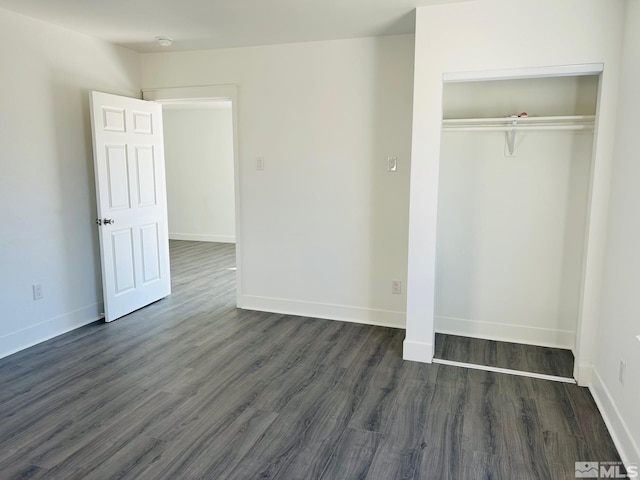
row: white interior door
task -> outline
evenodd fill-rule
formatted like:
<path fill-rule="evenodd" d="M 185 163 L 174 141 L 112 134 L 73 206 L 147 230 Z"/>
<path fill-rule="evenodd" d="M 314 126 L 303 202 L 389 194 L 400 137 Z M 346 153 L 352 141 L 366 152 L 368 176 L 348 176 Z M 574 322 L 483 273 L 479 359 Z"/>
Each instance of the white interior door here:
<path fill-rule="evenodd" d="M 161 104 L 97 92 L 91 92 L 91 109 L 98 216 L 105 312 L 105 320 L 109 322 L 162 298 L 170 294 L 169 251 Z"/>

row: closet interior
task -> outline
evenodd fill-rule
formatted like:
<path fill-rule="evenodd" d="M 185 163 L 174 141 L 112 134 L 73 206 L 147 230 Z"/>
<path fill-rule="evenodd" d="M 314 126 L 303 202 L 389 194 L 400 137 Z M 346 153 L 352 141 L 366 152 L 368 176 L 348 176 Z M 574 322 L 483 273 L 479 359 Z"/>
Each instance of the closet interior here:
<path fill-rule="evenodd" d="M 593 135 L 599 76 L 560 77 L 450 83 L 444 83 L 436 256 L 435 361 L 526 372 L 572 380 L 583 268 L 591 175 Z"/>

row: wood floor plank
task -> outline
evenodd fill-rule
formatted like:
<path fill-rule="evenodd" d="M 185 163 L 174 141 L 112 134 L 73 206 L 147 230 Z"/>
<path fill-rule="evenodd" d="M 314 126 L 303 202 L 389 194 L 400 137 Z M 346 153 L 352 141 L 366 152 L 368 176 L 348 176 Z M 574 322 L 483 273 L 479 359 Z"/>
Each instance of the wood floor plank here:
<path fill-rule="evenodd" d="M 131 388 L 120 391 L 120 395 L 107 395 L 86 403 L 82 407 L 74 409 L 74 415 L 69 412 L 49 416 L 39 421 L 28 431 L 14 439 L 14 444 L 18 449 L 15 454 L 23 458 L 28 458 L 33 464 L 50 469 L 62 462 L 74 453 L 80 445 L 92 441 L 101 434 L 102 428 L 110 422 L 127 413 L 148 398 L 148 391 Z M 33 436 L 36 431 L 39 435 Z"/>
<path fill-rule="evenodd" d="M 325 470 L 322 475 L 322 480 L 365 480 L 367 476 L 381 436 L 379 433 L 351 428 L 347 428 L 344 432 Z"/>
<path fill-rule="evenodd" d="M 460 336 L 438 333 L 436 337 L 435 358 L 465 363 L 516 370 L 535 373 L 573 378 L 574 357 L 572 352 L 567 349 L 544 347 Z"/>
<path fill-rule="evenodd" d="M 418 380 L 407 379 L 400 388 L 400 393 L 377 449 L 367 479 L 371 480 L 388 478 L 409 479 L 413 478 L 419 463 L 421 451 L 426 445 L 424 439 L 425 429 L 429 412 L 436 411 L 431 404 L 435 386 L 435 378 L 431 383 Z"/>
<path fill-rule="evenodd" d="M 273 480 L 277 474 L 277 470 L 272 464 L 263 464 L 251 461 L 245 461 L 224 477 L 220 477 L 218 480 Z"/>
<path fill-rule="evenodd" d="M 287 411 L 288 415 L 281 415 L 269 428 L 264 435 L 253 447 L 251 453 L 251 460 L 274 465 L 277 471 L 276 478 L 284 480 L 319 478 L 332 455 L 351 416 L 352 392 L 343 391 L 338 389 L 329 390 L 322 385 L 316 385 L 314 389 L 307 390 Z"/>
<path fill-rule="evenodd" d="M 158 479 L 193 478 L 220 478 L 233 471 L 242 460 L 250 451 L 254 444 L 277 417 L 275 413 L 257 411 L 251 408 L 246 408 L 235 416 L 226 417 L 229 421 L 216 424 L 209 426 L 205 424 L 193 425 L 192 429 L 186 430 L 179 436 L 167 443 L 167 448 L 171 448 L 171 456 L 156 462 L 143 472 L 143 477 Z"/>
<path fill-rule="evenodd" d="M 519 480 L 529 480 L 536 479 L 552 480 L 551 476 L 543 477 L 537 476 L 515 457 L 506 457 L 465 450 L 462 456 L 462 473 L 460 478 L 466 480 L 496 480 L 500 479 Z"/>
<path fill-rule="evenodd" d="M 468 394 L 467 401 L 463 413 L 463 448 L 472 449 L 493 455 L 507 455 L 509 447 L 504 434 L 504 428 L 508 428 L 507 420 L 509 412 L 505 411 L 505 401 L 500 391 L 498 374 L 492 372 L 476 371 L 470 371 L 467 380 L 466 386 Z"/>
<path fill-rule="evenodd" d="M 418 461 L 419 451 L 413 450 L 400 453 L 390 452 L 386 451 L 382 454 L 376 454 L 368 473 L 367 480 L 381 480 L 385 479 L 412 480 L 418 467 Z M 378 452 L 382 451 L 379 448 Z"/>
<path fill-rule="evenodd" d="M 349 424 L 350 427 L 375 432 L 382 432 L 386 426 L 399 394 L 400 390 L 399 386 L 402 380 L 401 369 L 403 361 L 394 351 L 387 351 L 382 361 L 382 365 L 389 365 L 378 369 L 370 381 L 366 391 L 357 407 Z"/>
<path fill-rule="evenodd" d="M 83 468 L 82 473 L 85 480 L 104 480 L 105 478 L 132 479 L 144 478 L 145 472 L 149 469 L 149 465 L 153 465 L 160 461 L 168 445 L 164 442 L 157 439 L 138 436 L 125 446 L 127 447 L 113 450 L 113 455 L 108 458 L 102 463 Z"/>
<path fill-rule="evenodd" d="M 5 478 L 15 480 L 36 480 L 52 478 L 48 470 L 26 463 L 15 463 L 2 468 L 2 476 Z"/>
<path fill-rule="evenodd" d="M 582 437 L 563 433 L 551 432 L 544 432 L 544 439 L 546 456 L 552 466 L 559 465 L 573 476 L 575 471 L 575 462 L 591 461 L 593 454 Z"/>
<path fill-rule="evenodd" d="M 463 414 L 467 400 L 468 393 L 466 388 L 467 380 L 470 370 L 454 366 L 440 365 L 431 402 L 433 408 L 437 411 L 458 414 Z"/>
<path fill-rule="evenodd" d="M 424 442 L 419 454 L 419 461 L 414 476 L 414 480 L 428 480 L 436 478 L 444 480 L 455 480 L 460 478 L 461 474 L 462 445 L 463 435 L 463 416 L 449 413 L 447 414 L 428 415 L 423 435 Z"/>
<path fill-rule="evenodd" d="M 550 473 L 549 460 L 546 455 L 544 439 L 544 433 L 536 403 L 533 399 L 525 398 L 520 398 L 517 402 L 516 410 L 508 418 L 516 418 L 515 422 L 507 425 L 503 430 L 510 448 L 510 455 L 522 463 L 523 468 L 529 469 L 534 478 L 552 478 Z"/>

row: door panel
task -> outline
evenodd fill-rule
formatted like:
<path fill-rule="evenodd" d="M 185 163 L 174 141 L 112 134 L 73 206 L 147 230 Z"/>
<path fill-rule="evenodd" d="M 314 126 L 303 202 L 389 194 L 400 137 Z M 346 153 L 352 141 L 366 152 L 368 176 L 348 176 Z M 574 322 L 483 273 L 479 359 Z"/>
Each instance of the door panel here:
<path fill-rule="evenodd" d="M 131 207 L 129 193 L 130 189 L 129 168 L 125 145 L 112 145 L 106 147 L 107 175 L 109 203 L 110 210 L 127 209 Z"/>
<path fill-rule="evenodd" d="M 133 112 L 134 132 L 140 134 L 153 134 L 153 126 L 152 115 L 148 113 L 144 112 Z"/>
<path fill-rule="evenodd" d="M 157 204 L 156 193 L 156 165 L 153 147 L 136 147 L 135 151 L 136 153 L 137 176 L 138 182 L 138 206 L 153 206 Z"/>
<path fill-rule="evenodd" d="M 105 320 L 111 321 L 170 294 L 170 280 L 165 177 L 161 106 L 155 103 L 96 92 L 92 92 L 91 100 L 98 215 L 102 222 L 99 226 L 105 311 Z"/>
<path fill-rule="evenodd" d="M 111 239 L 113 254 L 113 268 L 115 276 L 115 295 L 117 296 L 135 289 L 135 275 L 133 246 L 132 229 L 128 228 L 111 232 Z"/>
<path fill-rule="evenodd" d="M 142 247 L 142 281 L 144 285 L 160 279 L 159 247 L 158 224 L 144 225 L 140 229 Z"/>

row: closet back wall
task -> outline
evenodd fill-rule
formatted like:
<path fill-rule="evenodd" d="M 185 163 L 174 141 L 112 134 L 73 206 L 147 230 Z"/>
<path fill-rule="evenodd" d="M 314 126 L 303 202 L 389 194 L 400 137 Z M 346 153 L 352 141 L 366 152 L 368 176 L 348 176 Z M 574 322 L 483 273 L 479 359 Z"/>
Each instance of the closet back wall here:
<path fill-rule="evenodd" d="M 436 332 L 532 344 L 574 348 L 584 247 L 587 200 L 593 137 L 591 131 L 538 131 L 518 132 L 515 157 L 505 157 L 505 134 L 501 132 L 443 132 L 442 141 L 437 235 Z M 445 85 L 444 110 L 446 118 L 460 118 L 502 116 L 525 110 L 531 115 L 594 114 L 597 79 L 584 77 Z"/>

